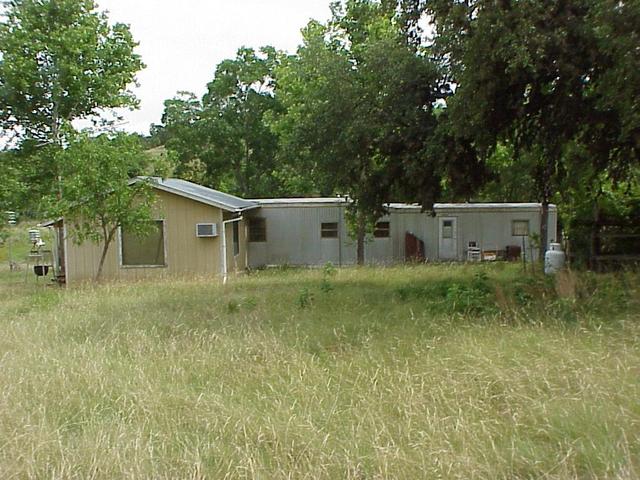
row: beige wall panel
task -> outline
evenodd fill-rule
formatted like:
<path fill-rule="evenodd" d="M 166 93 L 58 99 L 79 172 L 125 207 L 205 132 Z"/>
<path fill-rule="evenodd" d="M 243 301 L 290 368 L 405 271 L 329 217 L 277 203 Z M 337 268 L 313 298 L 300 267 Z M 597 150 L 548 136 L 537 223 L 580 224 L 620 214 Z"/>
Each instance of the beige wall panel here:
<path fill-rule="evenodd" d="M 121 267 L 120 262 L 120 237 L 116 238 L 110 247 L 103 270 L 103 279 L 128 279 L 132 280 L 170 275 L 196 275 L 215 276 L 221 272 L 221 237 L 209 238 L 198 238 L 195 231 L 197 223 L 217 223 L 220 232 L 223 212 L 218 208 L 210 206 L 162 191 L 156 191 L 157 199 L 154 209 L 154 218 L 164 220 L 165 236 L 165 257 L 166 267 Z M 102 249 L 100 245 L 89 242 L 79 245 L 75 244 L 72 239 L 72 232 L 68 232 L 67 245 L 67 283 L 72 284 L 92 279 L 96 274 Z M 242 269 L 246 263 L 239 259 L 237 268 Z M 242 241 L 243 236 L 241 233 L 241 250 L 245 250 Z"/>

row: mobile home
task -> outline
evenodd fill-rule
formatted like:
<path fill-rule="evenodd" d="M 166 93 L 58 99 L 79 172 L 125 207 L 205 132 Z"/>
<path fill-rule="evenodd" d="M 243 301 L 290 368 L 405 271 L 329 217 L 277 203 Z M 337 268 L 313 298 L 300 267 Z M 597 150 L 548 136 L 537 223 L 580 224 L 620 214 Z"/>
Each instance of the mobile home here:
<path fill-rule="evenodd" d="M 121 230 L 109 249 L 103 271 L 104 278 L 133 279 L 162 276 L 189 275 L 213 276 L 271 265 L 322 265 L 330 262 L 336 265 L 356 264 L 356 242 L 350 234 L 345 217 L 350 200 L 340 197 L 318 198 L 281 198 L 247 200 L 179 179 L 156 179 L 152 183 L 156 196 L 153 232 L 145 238 L 139 238 Z M 523 253 L 535 260 L 538 254 L 535 241 L 539 236 L 541 208 L 539 204 L 517 203 L 436 204 L 431 212 L 424 212 L 418 204 L 386 204 L 387 214 L 379 219 L 365 245 L 365 261 L 370 264 L 389 264 L 415 259 L 430 261 L 459 261 L 471 259 L 471 253 L 478 253 L 477 259 L 493 259 Z M 72 226 L 61 219 L 47 224 L 54 229 L 57 275 L 70 284 L 92 279 L 98 268 L 101 246 L 88 242 L 76 244 Z M 549 220 L 549 242 L 556 240 L 557 214 L 555 206 L 551 206 Z"/>

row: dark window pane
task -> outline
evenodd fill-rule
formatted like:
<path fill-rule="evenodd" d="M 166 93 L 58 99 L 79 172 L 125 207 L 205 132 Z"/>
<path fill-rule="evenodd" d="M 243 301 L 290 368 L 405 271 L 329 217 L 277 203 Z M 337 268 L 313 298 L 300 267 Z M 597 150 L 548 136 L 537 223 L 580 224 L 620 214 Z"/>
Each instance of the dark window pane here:
<path fill-rule="evenodd" d="M 249 218 L 249 242 L 266 242 L 266 219 L 262 218 Z"/>
<path fill-rule="evenodd" d="M 321 238 L 338 238 L 338 223 L 332 223 L 321 223 Z"/>
<path fill-rule="evenodd" d="M 123 229 L 122 232 L 122 266 L 165 266 L 164 236 L 163 221 L 155 221 L 148 234 L 142 236 L 138 236 Z"/>
<path fill-rule="evenodd" d="M 239 254 L 239 222 L 235 221 L 232 225 L 233 225 L 233 252 L 234 256 Z"/>
<path fill-rule="evenodd" d="M 375 226 L 374 233 L 374 237 L 377 238 L 389 238 L 390 236 L 390 222 L 377 222 Z"/>

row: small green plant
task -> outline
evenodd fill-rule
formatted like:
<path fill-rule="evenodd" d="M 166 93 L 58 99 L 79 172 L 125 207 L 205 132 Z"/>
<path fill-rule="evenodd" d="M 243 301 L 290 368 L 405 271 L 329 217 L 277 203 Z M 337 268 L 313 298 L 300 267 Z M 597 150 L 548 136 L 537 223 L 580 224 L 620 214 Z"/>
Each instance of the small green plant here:
<path fill-rule="evenodd" d="M 336 275 L 337 271 L 335 267 L 331 262 L 327 262 L 323 268 L 323 278 L 320 286 L 320 290 L 324 293 L 329 293 L 334 290 L 334 287 L 330 281 L 330 277 L 331 278 Z"/>
<path fill-rule="evenodd" d="M 324 265 L 323 270 L 323 275 L 325 278 L 330 277 L 332 277 L 336 275 L 337 271 L 335 267 L 332 262 L 328 262 Z"/>
<path fill-rule="evenodd" d="M 302 309 L 307 308 L 311 306 L 313 302 L 313 293 L 309 291 L 308 287 L 305 287 L 300 290 L 297 300 L 298 307 Z"/>
<path fill-rule="evenodd" d="M 233 314 L 237 313 L 240 309 L 240 304 L 237 300 L 233 299 L 227 303 L 227 313 L 232 314 Z"/>
<path fill-rule="evenodd" d="M 324 278 L 321 283 L 320 288 L 320 290 L 324 293 L 329 293 L 333 291 L 334 287 L 331 283 L 327 278 Z"/>
<path fill-rule="evenodd" d="M 474 274 L 474 283 L 479 284 L 483 284 L 487 282 L 489 277 L 488 278 L 488 274 L 484 271 L 479 271 Z"/>
<path fill-rule="evenodd" d="M 517 302 L 521 306 L 526 306 L 532 303 L 534 299 L 533 295 L 526 290 L 522 286 L 518 286 L 514 292 L 514 296 Z"/>

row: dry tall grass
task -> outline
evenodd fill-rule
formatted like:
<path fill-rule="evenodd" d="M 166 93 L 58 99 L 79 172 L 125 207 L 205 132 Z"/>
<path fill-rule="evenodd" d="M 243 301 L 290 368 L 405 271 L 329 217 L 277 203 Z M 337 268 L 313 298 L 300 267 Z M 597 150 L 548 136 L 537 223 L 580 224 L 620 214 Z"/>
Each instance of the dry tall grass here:
<path fill-rule="evenodd" d="M 203 279 L 131 284 L 115 284 L 67 291 L 14 284 L 16 277 L 2 274 L 0 287 L 0 470 L 2 478 L 100 479 L 239 478 L 487 478 L 637 478 L 640 474 L 640 341 L 638 274 L 579 277 L 571 300 L 559 297 L 553 280 L 524 277 L 516 266 L 483 265 L 263 272 L 235 279 L 226 287 Z"/>

